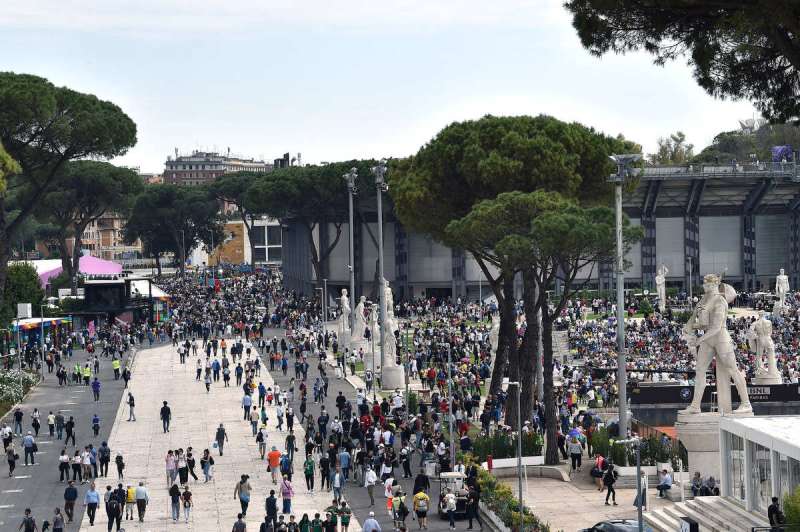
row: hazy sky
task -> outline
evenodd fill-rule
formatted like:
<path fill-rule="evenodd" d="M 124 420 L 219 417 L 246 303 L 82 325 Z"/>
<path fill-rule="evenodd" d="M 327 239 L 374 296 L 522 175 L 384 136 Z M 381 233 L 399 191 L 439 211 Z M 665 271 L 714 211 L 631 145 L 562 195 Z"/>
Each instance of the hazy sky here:
<path fill-rule="evenodd" d="M 271 160 L 285 152 L 301 152 L 304 163 L 355 158 L 410 155 L 449 122 L 493 114 L 500 115 L 548 113 L 560 119 L 580 121 L 610 134 L 622 133 L 652 151 L 657 138 L 681 129 L 698 148 L 707 145 L 718 131 L 737 129 L 737 120 L 754 115 L 750 103 L 714 100 L 697 87 L 683 62 L 656 68 L 646 55 L 592 57 L 581 47 L 560 0 L 307 0 L 296 2 L 257 0 L 10 0 L 4 4 L 0 24 L 3 58 L 0 69 L 31 73 L 117 103 L 138 124 L 138 144 L 118 162 L 158 173 L 173 150 L 215 149 Z"/>

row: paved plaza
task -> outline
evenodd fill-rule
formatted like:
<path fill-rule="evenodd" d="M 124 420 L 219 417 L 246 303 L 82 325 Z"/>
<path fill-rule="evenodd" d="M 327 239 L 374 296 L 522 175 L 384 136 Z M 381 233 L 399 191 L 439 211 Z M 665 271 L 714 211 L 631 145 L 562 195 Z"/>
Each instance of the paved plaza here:
<path fill-rule="evenodd" d="M 181 528 L 202 531 L 230 530 L 240 508 L 238 499 L 234 497 L 234 487 L 242 474 L 248 474 L 253 491 L 247 518 L 248 530 L 257 530 L 264 517 L 264 502 L 271 489 L 276 489 L 267 470 L 266 461 L 262 461 L 249 423 L 244 421 L 241 406 L 242 391 L 232 378 L 230 387 L 224 387 L 222 380 L 213 384 L 210 393 L 206 393 L 203 383 L 195 380 L 196 357 L 187 357 L 187 364 L 181 364 L 174 348 L 169 345 L 140 352 L 135 360 L 131 389 L 136 398 L 136 422 L 128 422 L 128 410 L 123 400 L 119 407 L 109 443 L 113 451 L 122 450 L 126 465 L 124 484 L 136 485 L 142 479 L 149 491 L 150 499 L 144 523 L 134 520 L 122 521 L 125 530 L 160 531 Z M 169 449 L 185 448 L 192 448 L 197 462 L 196 471 L 201 480 L 190 479 L 189 488 L 193 494 L 194 508 L 189 524 L 184 524 L 182 515 L 177 525 L 172 522 L 165 469 L 165 457 Z M 330 492 L 307 493 L 301 470 L 303 450 L 295 458 L 294 494 L 292 510 L 298 521 L 305 512 L 313 519 L 313 513 L 322 511 L 331 504 Z M 274 406 L 268 408 L 268 448 L 273 445 L 283 451 L 287 432 L 276 430 Z M 199 465 L 202 450 L 211 448 L 215 463 L 213 480 L 205 485 Z M 229 435 L 222 458 L 212 444 L 219 423 L 223 423 Z M 159 414 L 162 402 L 167 400 L 173 412 L 170 432 L 164 434 Z M 99 508 L 94 528 L 89 526 L 88 516 L 84 516 L 81 531 L 87 531 L 107 526 L 105 511 Z M 296 420 L 294 427 L 299 449 L 304 441 L 304 428 Z M 273 379 L 263 366 L 259 380 L 267 387 L 273 386 Z M 360 532 L 361 528 L 354 515 L 349 531 Z M 106 479 L 99 479 L 97 488 L 100 493 L 105 492 Z"/>

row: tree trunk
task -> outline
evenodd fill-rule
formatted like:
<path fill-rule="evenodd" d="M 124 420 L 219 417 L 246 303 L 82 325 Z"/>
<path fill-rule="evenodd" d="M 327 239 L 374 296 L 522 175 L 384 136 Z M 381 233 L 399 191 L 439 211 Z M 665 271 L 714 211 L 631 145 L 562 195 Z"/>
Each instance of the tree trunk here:
<path fill-rule="evenodd" d="M 505 274 L 502 281 L 503 291 L 503 298 L 499 301 L 500 323 L 498 346 L 490 386 L 489 393 L 495 394 L 500 391 L 507 367 L 511 364 L 516 362 L 517 341 L 516 318 L 514 312 L 513 275 Z M 499 348 L 502 342 L 504 348 L 502 352 Z"/>
<path fill-rule="evenodd" d="M 71 296 L 77 296 L 77 286 L 78 276 L 80 272 L 80 262 L 81 254 L 82 236 L 87 224 L 83 224 L 75 227 L 74 232 L 74 243 L 72 251 L 72 270 L 70 273 L 70 280 Z"/>
<path fill-rule="evenodd" d="M 62 269 L 67 275 L 70 280 L 72 279 L 73 275 L 73 267 L 72 258 L 67 246 L 66 241 L 67 235 L 62 232 L 58 238 L 58 243 L 59 251 L 61 255 Z"/>
<path fill-rule="evenodd" d="M 553 371 L 552 321 L 551 317 L 547 311 L 543 311 L 542 320 L 543 363 L 544 379 L 544 395 L 546 426 L 546 440 L 545 465 L 556 465 L 559 463 L 557 434 L 558 420 L 558 415 L 556 405 L 556 399 L 554 394 Z"/>
<path fill-rule="evenodd" d="M 538 348 L 540 331 L 537 316 L 538 287 L 533 272 L 525 271 L 523 275 L 523 284 L 524 288 L 523 301 L 526 320 L 526 328 L 519 354 L 519 379 L 522 385 L 521 408 L 521 415 L 523 420 L 528 420 L 532 418 L 535 378 L 536 360 L 538 356 Z"/>

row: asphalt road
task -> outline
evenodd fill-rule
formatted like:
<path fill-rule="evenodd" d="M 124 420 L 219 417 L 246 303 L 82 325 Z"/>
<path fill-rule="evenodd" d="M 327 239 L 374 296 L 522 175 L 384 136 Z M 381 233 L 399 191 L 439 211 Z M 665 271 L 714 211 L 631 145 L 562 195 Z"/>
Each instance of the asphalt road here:
<path fill-rule="evenodd" d="M 344 492 L 345 498 L 351 506 L 354 514 L 362 525 L 369 516 L 369 511 L 375 511 L 375 516 L 384 532 L 393 530 L 393 521 L 386 509 L 386 502 L 381 485 L 375 487 L 375 506 L 370 508 L 370 500 L 364 485 L 348 482 Z M 344 379 L 336 379 L 333 368 L 329 368 L 325 371 L 329 378 L 328 395 L 324 402 L 326 409 L 332 417 L 337 411 L 335 400 L 340 390 L 354 406 L 355 404 L 356 390 Z M 431 498 L 431 509 L 428 513 L 428 531 L 449 531 L 448 520 L 439 518 L 435 509 L 439 499 L 439 483 L 431 477 L 431 490 L 428 494 Z M 311 390 L 315 378 L 319 375 L 316 356 L 309 360 L 310 365 L 307 384 L 309 388 L 309 399 L 307 403 L 307 415 L 311 415 L 316 419 L 320 412 L 320 405 L 315 405 L 312 400 L 313 394 Z M 286 377 L 279 369 L 270 372 L 274 380 L 284 389 L 288 389 L 289 382 L 294 373 L 293 360 L 290 360 L 290 368 Z M 414 478 L 402 479 L 402 468 L 395 468 L 398 480 L 407 494 L 407 504 L 410 510 Z M 413 532 L 420 527 L 410 513 L 406 519 L 406 527 Z M 419 470 L 419 454 L 415 453 L 412 458 L 412 472 L 415 476 Z M 296 400 L 293 406 L 299 420 L 299 394 L 295 394 Z M 457 529 L 467 529 L 468 521 L 456 521 Z M 280 330 L 270 330 L 268 338 L 275 335 L 280 338 L 284 331 Z M 301 474 L 297 484 L 301 490 L 305 489 Z M 395 437 L 395 445 L 399 452 L 400 437 Z M 319 486 L 319 473 L 315 470 L 316 482 Z M 473 523 L 475 529 L 479 528 L 477 523 Z M 302 449 L 302 442 L 298 442 L 298 446 Z M 268 362 L 264 367 L 269 370 Z"/>
<path fill-rule="evenodd" d="M 73 385 L 59 387 L 55 374 L 45 374 L 45 381 L 36 386 L 20 406 L 25 416 L 23 422 L 24 431 L 31 430 L 31 414 L 34 408 L 40 409 L 42 427 L 36 440 L 39 450 L 36 454 L 36 465 L 25 467 L 24 454 L 21 448 L 21 437 L 14 436 L 14 444 L 20 456 L 13 477 L 8 478 L 8 465 L 4 458 L 0 467 L 0 531 L 17 531 L 26 508 L 30 508 L 40 528 L 44 520 L 52 521 L 54 508 L 59 507 L 63 509 L 63 494 L 67 484 L 59 482 L 58 458 L 63 448 L 62 442 L 49 436 L 47 418 L 48 412 L 61 410 L 67 420 L 72 415 L 76 421 L 76 443 L 80 449 L 91 443 L 98 448 L 103 441 L 107 441 L 113 424 L 124 388 L 124 380 L 114 381 L 111 359 L 100 356 L 100 368 L 99 379 L 101 383 L 100 401 L 95 403 L 90 387 Z M 88 484 L 80 485 L 76 484 L 79 491 L 79 498 L 75 508 L 75 523 L 67 527 L 76 530 L 83 517 L 82 499 Z M 91 419 L 96 412 L 101 420 L 99 435 L 95 437 L 91 428 Z M 117 477 L 113 461 L 116 451 L 112 447 L 112 461 L 109 468 L 109 479 L 116 487 Z M 71 363 L 86 361 L 88 354 L 83 351 L 75 351 Z M 105 491 L 106 479 L 97 479 L 97 491 Z M 66 451 L 71 457 L 77 448 L 70 443 Z M 13 420 L 10 413 L 2 420 L 10 424 Z"/>

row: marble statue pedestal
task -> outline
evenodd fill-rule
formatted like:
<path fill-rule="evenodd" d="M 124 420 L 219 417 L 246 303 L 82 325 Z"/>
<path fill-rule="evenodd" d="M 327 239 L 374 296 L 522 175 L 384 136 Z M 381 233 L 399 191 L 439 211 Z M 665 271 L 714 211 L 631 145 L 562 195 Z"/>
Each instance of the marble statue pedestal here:
<path fill-rule="evenodd" d="M 784 379 L 778 374 L 771 374 L 767 373 L 767 374 L 756 376 L 752 378 L 752 384 L 759 385 L 769 385 L 782 384 Z"/>
<path fill-rule="evenodd" d="M 351 334 L 350 330 L 347 330 L 342 333 L 338 335 L 339 347 L 340 351 L 344 351 L 345 348 L 350 348 L 351 344 Z"/>
<path fill-rule="evenodd" d="M 383 390 L 392 390 L 405 387 L 405 374 L 403 367 L 399 366 L 390 366 L 381 368 L 381 382 Z"/>
<path fill-rule="evenodd" d="M 720 479 L 720 441 L 719 428 L 720 412 L 705 412 L 688 414 L 680 411 L 675 426 L 679 439 L 688 452 L 688 467 L 690 472 L 699 471 L 703 477 L 712 476 L 716 479 Z M 753 413 L 741 414 L 730 413 L 725 416 L 734 417 L 752 417 Z"/>

